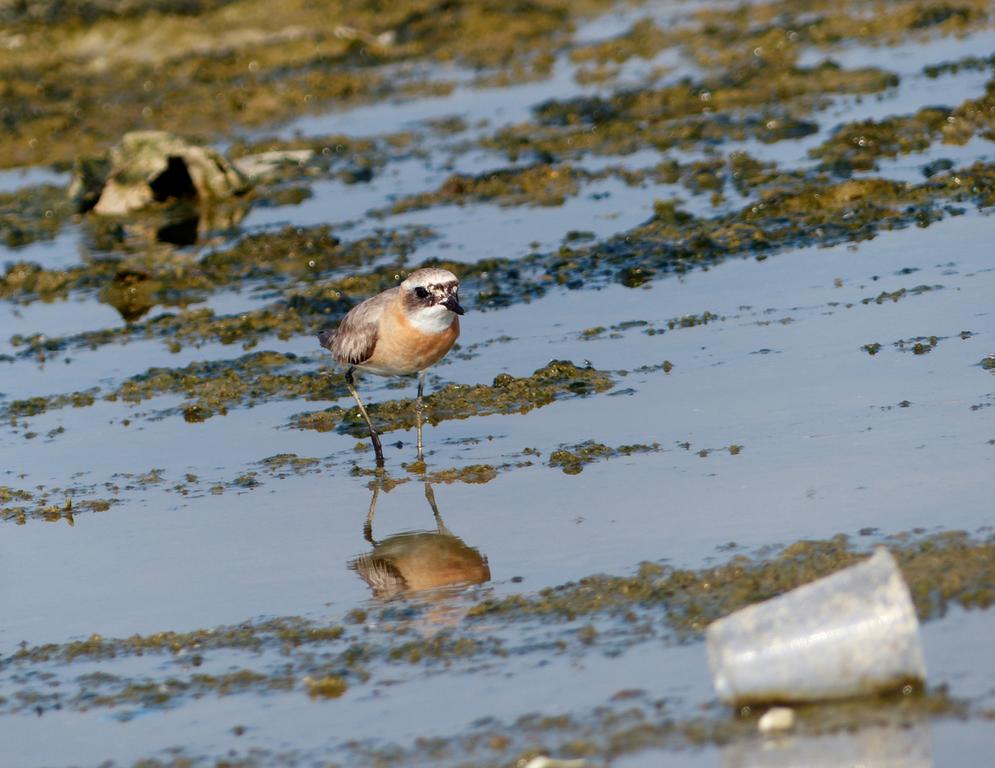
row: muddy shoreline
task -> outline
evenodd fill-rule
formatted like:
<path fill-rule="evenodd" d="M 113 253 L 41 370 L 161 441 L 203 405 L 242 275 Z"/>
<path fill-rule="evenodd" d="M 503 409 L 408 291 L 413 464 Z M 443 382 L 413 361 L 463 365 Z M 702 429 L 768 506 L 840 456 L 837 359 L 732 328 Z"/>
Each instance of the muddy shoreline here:
<path fill-rule="evenodd" d="M 995 465 L 991 233 L 995 200 L 995 18 L 986 2 L 626 3 L 314 2 L 92 0 L 0 5 L 0 364 L 0 528 L 0 736 L 14 765 L 519 765 L 542 753 L 604 766 L 770 764 L 792 746 L 759 738 L 756 712 L 719 706 L 705 673 L 702 632 L 709 621 L 855 562 L 880 543 L 898 556 L 923 623 L 930 673 L 925 687 L 880 700 L 800 708 L 794 747 L 844 757 L 878 744 L 922 766 L 990 754 L 995 671 L 981 641 L 993 631 L 991 479 Z M 368 378 L 360 384 L 385 435 L 387 475 L 377 476 L 363 425 L 339 374 L 313 338 L 359 302 L 425 265 L 458 273 L 468 311 L 457 348 L 430 373 L 426 461 L 415 460 L 411 381 Z M 224 203 L 168 198 L 128 215 L 99 215 L 66 194 L 74 168 L 90 168 L 129 131 L 161 128 L 215 148 L 253 181 Z M 377 596 L 355 564 L 408 546 L 476 562 L 477 576 L 442 589 Z"/>

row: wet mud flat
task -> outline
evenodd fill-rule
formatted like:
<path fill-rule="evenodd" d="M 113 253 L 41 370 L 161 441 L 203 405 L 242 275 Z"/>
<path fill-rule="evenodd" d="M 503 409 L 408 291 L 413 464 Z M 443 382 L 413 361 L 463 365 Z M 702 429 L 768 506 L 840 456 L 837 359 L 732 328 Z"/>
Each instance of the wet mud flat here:
<path fill-rule="evenodd" d="M 995 191 L 995 20 L 987 3 L 534 3 L 514 9 L 491 3 L 283 4 L 232 2 L 1 5 L 6 131 L 0 140 L 0 288 L 0 742 L 5 766 L 521 765 L 540 753 L 599 765 L 982 764 L 994 747 L 992 493 L 995 474 L 995 265 L 991 253 Z M 801 707 L 793 734 L 776 740 L 757 733 L 762 708 L 730 710 L 711 691 L 702 637 L 708 622 L 859 561 L 881 544 L 898 558 L 923 625 L 928 682 L 880 699 Z M 357 409 L 314 337 L 360 300 L 428 264 L 457 272 L 467 313 L 458 347 L 430 373 L 426 462 L 415 461 L 413 382 L 367 378 L 360 385 L 383 432 L 388 472 L 378 476 Z M 206 141 L 257 175 L 250 189 L 219 207 L 168 198 L 127 217 L 81 212 L 66 195 L 73 164 L 98 156 L 128 131 L 151 127 Z"/>

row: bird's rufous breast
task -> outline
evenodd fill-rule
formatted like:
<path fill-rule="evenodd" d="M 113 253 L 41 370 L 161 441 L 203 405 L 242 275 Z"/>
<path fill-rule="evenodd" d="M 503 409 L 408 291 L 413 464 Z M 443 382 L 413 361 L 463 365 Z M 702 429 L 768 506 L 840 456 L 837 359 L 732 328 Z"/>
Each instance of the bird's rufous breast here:
<path fill-rule="evenodd" d="M 402 306 L 396 303 L 382 316 L 375 353 L 365 364 L 402 373 L 413 373 L 424 370 L 445 356 L 452 347 L 459 335 L 460 329 L 458 316 L 454 315 L 452 324 L 445 331 L 438 333 L 426 333 L 412 324 Z"/>

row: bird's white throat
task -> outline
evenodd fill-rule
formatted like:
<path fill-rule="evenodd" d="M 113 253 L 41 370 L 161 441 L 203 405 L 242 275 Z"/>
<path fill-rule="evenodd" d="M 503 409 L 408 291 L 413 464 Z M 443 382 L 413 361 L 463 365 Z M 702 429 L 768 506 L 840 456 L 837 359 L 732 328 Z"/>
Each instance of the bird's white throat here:
<path fill-rule="evenodd" d="M 449 329 L 452 324 L 455 314 L 443 305 L 439 304 L 430 307 L 420 308 L 412 312 L 409 317 L 411 324 L 419 330 L 425 333 L 441 333 Z"/>

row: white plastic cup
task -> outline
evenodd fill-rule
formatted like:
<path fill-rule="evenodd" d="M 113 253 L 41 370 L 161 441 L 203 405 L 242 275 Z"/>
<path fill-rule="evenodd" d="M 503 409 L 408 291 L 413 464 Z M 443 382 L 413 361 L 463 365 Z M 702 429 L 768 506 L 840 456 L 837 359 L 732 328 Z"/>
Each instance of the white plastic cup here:
<path fill-rule="evenodd" d="M 879 547 L 870 559 L 755 606 L 747 607 L 711 624 L 706 630 L 706 645 L 716 691 L 721 701 L 736 705 L 765 702 L 797 702 L 852 697 L 886 692 L 925 679 L 926 672 L 916 613 L 907 586 L 891 553 Z"/>

